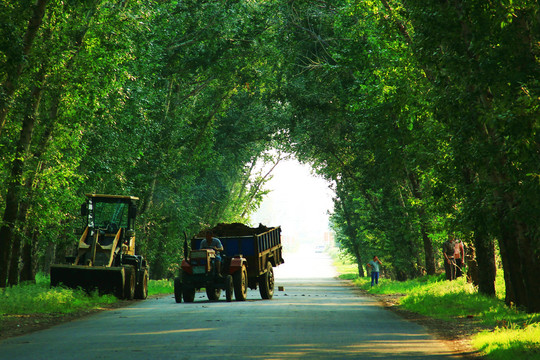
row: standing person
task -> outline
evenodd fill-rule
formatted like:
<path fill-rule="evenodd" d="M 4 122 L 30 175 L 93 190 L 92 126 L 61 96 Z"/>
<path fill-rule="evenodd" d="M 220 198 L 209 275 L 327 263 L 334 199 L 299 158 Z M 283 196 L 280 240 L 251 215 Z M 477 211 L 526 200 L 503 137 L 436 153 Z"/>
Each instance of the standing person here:
<path fill-rule="evenodd" d="M 380 269 L 379 265 L 382 265 L 382 263 L 378 258 L 377 256 L 374 256 L 372 261 L 370 261 L 367 265 L 371 270 L 371 286 L 374 286 L 374 284 L 378 285 L 379 273 Z"/>
<path fill-rule="evenodd" d="M 445 260 L 444 262 L 446 277 L 447 280 L 455 280 L 455 260 L 454 255 L 455 247 L 454 242 L 453 235 L 449 235 L 447 240 L 443 244 L 443 255 Z"/>
<path fill-rule="evenodd" d="M 211 230 L 207 230 L 205 234 L 205 239 L 202 240 L 200 244 L 200 249 L 212 249 L 216 251 L 215 258 L 215 264 L 218 276 L 221 276 L 221 257 L 220 252 L 224 250 L 223 246 L 221 242 L 217 237 L 213 237 L 213 233 Z"/>
<path fill-rule="evenodd" d="M 463 274 L 463 268 L 465 263 L 464 261 L 465 253 L 464 246 L 463 242 L 459 239 L 455 239 L 454 246 L 454 250 L 455 272 L 455 277 L 457 278 L 462 276 Z"/>

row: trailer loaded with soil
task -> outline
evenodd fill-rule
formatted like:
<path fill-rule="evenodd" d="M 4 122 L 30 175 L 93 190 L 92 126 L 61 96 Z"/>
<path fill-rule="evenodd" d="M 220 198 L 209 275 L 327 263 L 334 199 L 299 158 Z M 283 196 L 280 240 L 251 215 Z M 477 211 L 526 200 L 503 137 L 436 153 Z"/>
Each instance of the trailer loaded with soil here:
<path fill-rule="evenodd" d="M 185 258 L 182 262 L 180 274 L 175 280 L 174 285 L 175 302 L 193 302 L 197 290 L 205 288 L 209 300 L 214 301 L 219 300 L 222 290 L 225 290 L 226 301 L 232 301 L 233 294 L 236 301 L 245 301 L 247 297 L 247 289 L 259 289 L 262 299 L 272 299 L 274 292 L 274 275 L 273 268 L 283 263 L 280 227 L 269 228 L 261 225 L 255 229 L 239 223 L 233 224 L 219 224 L 210 230 L 222 243 L 224 250 L 220 252 L 221 258 L 221 268 L 219 273 L 216 266 L 216 251 L 212 249 L 200 249 L 200 245 L 205 237 L 205 232 L 199 234 L 192 238 L 189 245 L 186 238 L 184 249 Z"/>

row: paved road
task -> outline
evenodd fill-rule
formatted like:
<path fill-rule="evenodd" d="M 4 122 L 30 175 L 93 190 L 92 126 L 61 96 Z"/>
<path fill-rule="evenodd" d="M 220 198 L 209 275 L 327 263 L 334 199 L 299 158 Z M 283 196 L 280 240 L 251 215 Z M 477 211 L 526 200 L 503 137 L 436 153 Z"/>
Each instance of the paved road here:
<path fill-rule="evenodd" d="M 294 265 L 306 260 L 289 256 L 286 263 L 276 271 L 277 285 L 284 287 L 284 291 L 276 291 L 273 301 L 261 300 L 258 291 L 249 291 L 247 302 L 208 302 L 204 293 L 198 294 L 193 304 L 176 304 L 172 296 L 135 303 L 129 307 L 109 311 L 31 334 L 6 340 L 0 343 L 0 359 L 237 359 L 453 359 L 450 351 L 441 343 L 429 337 L 423 328 L 381 308 L 371 299 L 361 297 L 350 287 L 328 276 L 333 272 L 324 254 L 313 254 L 305 263 L 312 262 L 312 271 L 302 271 Z"/>

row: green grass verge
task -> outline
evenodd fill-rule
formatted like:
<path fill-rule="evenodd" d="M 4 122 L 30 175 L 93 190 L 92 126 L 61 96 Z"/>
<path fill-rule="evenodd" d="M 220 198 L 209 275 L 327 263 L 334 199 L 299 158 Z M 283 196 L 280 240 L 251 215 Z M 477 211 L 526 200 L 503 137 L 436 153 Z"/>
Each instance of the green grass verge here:
<path fill-rule="evenodd" d="M 100 295 L 95 292 L 88 294 L 83 290 L 58 287 L 51 288 L 49 277 L 39 274 L 36 277 L 36 284 L 28 283 L 2 289 L 0 289 L 0 315 L 58 314 L 66 314 L 75 312 L 81 310 L 88 310 L 95 309 L 108 304 L 116 303 L 118 299 L 112 295 Z M 151 295 L 168 294 L 173 293 L 173 280 L 150 280 L 148 292 Z"/>
<path fill-rule="evenodd" d="M 81 310 L 94 309 L 106 304 L 114 303 L 118 300 L 112 295 L 99 296 L 96 292 L 89 294 L 81 290 L 68 289 L 60 287 L 51 288 L 49 278 L 40 274 L 36 275 L 36 284 L 31 283 L 0 289 L 0 315 L 22 315 L 35 314 L 58 313 L 71 313 Z"/>
<path fill-rule="evenodd" d="M 529 359 L 540 359 L 540 314 L 528 314 L 515 308 L 510 308 L 503 303 L 504 293 L 504 281 L 502 272 L 499 272 L 496 283 L 498 298 L 493 298 L 478 294 L 473 286 L 461 278 L 455 281 L 446 281 L 443 276 L 427 276 L 403 282 L 392 281 L 388 279 L 381 278 L 378 286 L 371 287 L 369 277 L 359 278 L 355 266 L 336 258 L 336 263 L 340 278 L 352 280 L 355 285 L 373 294 L 401 294 L 400 306 L 407 310 L 435 318 L 457 322 L 467 320 L 474 321 L 479 325 L 493 329 L 489 331 L 484 331 L 473 336 L 472 343 L 488 359 L 502 360 Z"/>
<path fill-rule="evenodd" d="M 151 280 L 149 281 L 148 292 L 148 296 L 152 295 L 171 294 L 174 292 L 174 285 L 173 280 L 164 279 L 162 280 Z"/>
<path fill-rule="evenodd" d="M 527 359 L 529 360 L 540 359 L 540 348 L 539 344 L 540 338 L 540 323 L 534 323 L 524 327 L 513 325 L 509 327 L 496 328 L 494 331 L 488 331 L 482 332 L 476 335 L 473 340 L 473 345 L 484 353 L 488 355 L 490 359 L 498 360 L 515 359 Z"/>

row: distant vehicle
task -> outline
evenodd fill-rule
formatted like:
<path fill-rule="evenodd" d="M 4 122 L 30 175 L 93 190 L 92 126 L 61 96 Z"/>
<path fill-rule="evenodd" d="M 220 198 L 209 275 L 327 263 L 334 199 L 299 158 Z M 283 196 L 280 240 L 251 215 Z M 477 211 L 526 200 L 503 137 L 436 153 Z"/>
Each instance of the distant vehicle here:
<path fill-rule="evenodd" d="M 325 245 L 320 244 L 315 247 L 315 252 L 318 253 L 322 253 L 324 252 L 326 248 Z"/>

